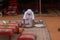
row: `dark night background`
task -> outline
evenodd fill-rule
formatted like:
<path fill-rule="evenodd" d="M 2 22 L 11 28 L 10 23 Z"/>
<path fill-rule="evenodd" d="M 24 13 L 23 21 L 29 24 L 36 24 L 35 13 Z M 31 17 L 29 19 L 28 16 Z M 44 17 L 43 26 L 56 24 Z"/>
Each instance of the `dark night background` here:
<path fill-rule="evenodd" d="M 60 4 L 60 0 L 41 0 L 41 2 L 42 6 L 44 4 L 49 4 L 47 5 L 54 4 L 52 5 L 56 4 Z M 38 0 L 17 0 L 19 4 L 37 4 L 38 2 Z M 0 0 L 0 10 L 4 9 L 6 6 L 7 8 L 7 6 L 9 2 L 9 0 Z"/>
<path fill-rule="evenodd" d="M 60 0 L 41 0 L 41 3 L 52 4 L 60 4 Z"/>

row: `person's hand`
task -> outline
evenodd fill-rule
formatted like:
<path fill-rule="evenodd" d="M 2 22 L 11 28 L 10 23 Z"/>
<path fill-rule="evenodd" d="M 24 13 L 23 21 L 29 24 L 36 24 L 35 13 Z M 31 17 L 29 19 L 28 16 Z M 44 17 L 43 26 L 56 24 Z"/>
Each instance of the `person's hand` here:
<path fill-rule="evenodd" d="M 31 26 L 34 27 L 34 25 Z"/>
<path fill-rule="evenodd" d="M 25 23 L 23 26 L 24 27 L 26 27 Z"/>

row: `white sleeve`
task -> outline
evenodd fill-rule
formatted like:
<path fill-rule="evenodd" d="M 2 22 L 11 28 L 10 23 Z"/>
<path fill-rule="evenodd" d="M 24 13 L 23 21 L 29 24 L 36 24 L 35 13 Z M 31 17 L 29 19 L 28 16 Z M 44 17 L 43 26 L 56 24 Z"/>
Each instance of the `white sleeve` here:
<path fill-rule="evenodd" d="M 26 19 L 26 13 L 25 11 L 23 18 L 24 19 Z"/>
<path fill-rule="evenodd" d="M 34 12 L 32 12 L 32 19 L 34 19 Z"/>

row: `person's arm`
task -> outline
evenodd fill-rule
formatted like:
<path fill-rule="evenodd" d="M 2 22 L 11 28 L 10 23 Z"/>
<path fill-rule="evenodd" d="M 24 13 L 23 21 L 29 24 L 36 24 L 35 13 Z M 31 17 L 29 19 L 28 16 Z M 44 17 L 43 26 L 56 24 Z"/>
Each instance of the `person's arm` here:
<path fill-rule="evenodd" d="M 32 28 L 34 25 L 34 20 L 32 20 Z"/>
<path fill-rule="evenodd" d="M 32 12 L 32 26 L 34 26 L 34 12 Z"/>
<path fill-rule="evenodd" d="M 23 19 L 23 24 L 25 27 L 25 19 Z"/>
<path fill-rule="evenodd" d="M 26 17 L 26 13 L 25 11 L 23 18 L 23 24 L 25 27 L 25 21 Z"/>

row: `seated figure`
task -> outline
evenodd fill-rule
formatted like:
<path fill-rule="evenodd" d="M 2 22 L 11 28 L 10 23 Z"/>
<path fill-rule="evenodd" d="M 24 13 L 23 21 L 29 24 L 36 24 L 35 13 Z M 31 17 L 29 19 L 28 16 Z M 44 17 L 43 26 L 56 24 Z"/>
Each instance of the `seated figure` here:
<path fill-rule="evenodd" d="M 30 9 L 28 9 L 28 10 L 24 12 L 23 21 L 24 26 L 29 25 L 32 27 L 34 26 L 34 12 Z"/>

